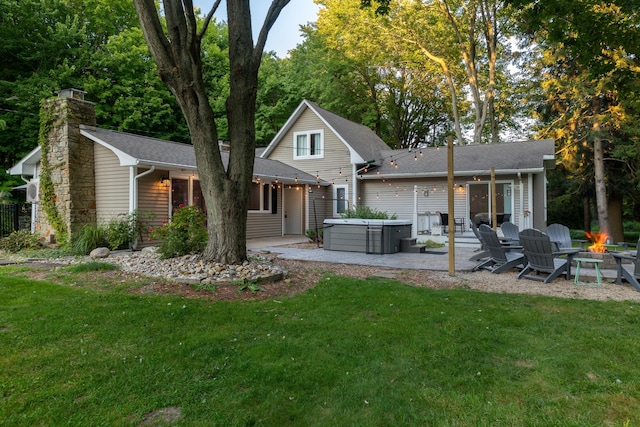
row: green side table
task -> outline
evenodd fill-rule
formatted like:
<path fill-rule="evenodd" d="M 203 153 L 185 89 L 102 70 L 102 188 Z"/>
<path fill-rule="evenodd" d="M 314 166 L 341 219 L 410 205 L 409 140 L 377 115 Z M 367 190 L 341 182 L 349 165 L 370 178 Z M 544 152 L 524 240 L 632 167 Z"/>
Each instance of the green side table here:
<path fill-rule="evenodd" d="M 576 270 L 574 278 L 574 285 L 586 285 L 600 287 L 602 282 L 599 264 L 604 261 L 600 259 L 582 258 L 573 258 L 576 262 Z M 597 284 L 584 283 L 579 281 L 580 271 L 582 262 L 587 263 L 593 263 L 595 268 Z"/>

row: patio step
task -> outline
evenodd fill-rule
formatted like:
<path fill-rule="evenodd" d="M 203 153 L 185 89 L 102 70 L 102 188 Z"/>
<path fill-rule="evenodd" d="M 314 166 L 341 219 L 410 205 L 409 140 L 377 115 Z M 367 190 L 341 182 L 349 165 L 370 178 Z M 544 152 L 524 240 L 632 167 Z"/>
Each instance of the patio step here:
<path fill-rule="evenodd" d="M 455 247 L 461 247 L 468 248 L 479 249 L 481 245 L 477 238 L 471 233 L 466 233 L 462 234 L 455 234 Z M 449 242 L 448 235 L 441 236 L 436 236 L 420 237 L 426 240 L 431 240 L 435 242 L 444 244 L 448 246 Z"/>
<path fill-rule="evenodd" d="M 416 244 L 417 238 L 401 238 L 400 241 L 400 252 L 411 253 L 425 253 L 425 246 Z"/>

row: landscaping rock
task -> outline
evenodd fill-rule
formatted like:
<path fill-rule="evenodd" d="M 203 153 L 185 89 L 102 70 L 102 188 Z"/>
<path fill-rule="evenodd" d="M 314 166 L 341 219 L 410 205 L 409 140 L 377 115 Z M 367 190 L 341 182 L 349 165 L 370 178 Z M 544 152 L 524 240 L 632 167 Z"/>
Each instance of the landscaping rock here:
<path fill-rule="evenodd" d="M 95 249 L 90 252 L 89 256 L 94 259 L 100 259 L 109 257 L 110 253 L 109 249 L 105 247 L 100 247 Z"/>

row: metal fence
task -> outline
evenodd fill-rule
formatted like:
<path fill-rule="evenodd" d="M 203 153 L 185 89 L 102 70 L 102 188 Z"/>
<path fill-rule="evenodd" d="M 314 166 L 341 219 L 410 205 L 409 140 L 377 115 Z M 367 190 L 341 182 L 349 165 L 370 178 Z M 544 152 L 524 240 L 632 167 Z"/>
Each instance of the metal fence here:
<path fill-rule="evenodd" d="M 5 237 L 15 231 L 22 229 L 30 229 L 31 213 L 32 204 L 0 204 L 0 237 Z"/>

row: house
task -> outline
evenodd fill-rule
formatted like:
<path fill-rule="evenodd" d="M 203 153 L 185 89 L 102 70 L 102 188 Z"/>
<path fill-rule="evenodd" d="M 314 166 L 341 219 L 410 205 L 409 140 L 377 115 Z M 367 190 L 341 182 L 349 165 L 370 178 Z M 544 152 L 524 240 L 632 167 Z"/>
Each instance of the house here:
<path fill-rule="evenodd" d="M 447 149 L 430 148 L 414 151 L 392 150 L 369 128 L 345 119 L 306 100 L 300 104 L 268 147 L 257 152 L 252 193 L 248 215 L 247 236 L 253 238 L 304 234 L 306 230 L 321 226 L 323 219 L 337 217 L 352 206 L 362 205 L 414 221 L 413 234 L 435 231 L 438 218 L 434 216 L 437 211 L 447 212 Z M 71 89 L 59 92 L 59 97 L 46 101 L 54 116 L 47 138 L 46 157 L 55 191 L 57 208 L 71 233 L 79 231 L 85 224 L 106 221 L 120 214 L 137 210 L 155 214 L 156 224 L 171 216 L 172 210 L 180 205 L 197 205 L 205 208 L 200 189 L 193 147 L 189 145 L 97 128 L 93 103 L 84 100 L 83 92 Z M 546 213 L 546 169 L 554 166 L 554 143 L 548 140 L 490 145 L 456 146 L 454 150 L 456 187 L 454 205 L 455 216 L 466 219 L 492 211 L 492 189 L 495 184 L 496 210 L 511 215 L 511 221 L 522 227 L 544 228 Z M 42 170 L 42 147 L 37 147 L 9 170 L 10 174 L 19 175 L 36 190 Z M 53 242 L 55 233 L 42 211 L 36 191 L 27 196 L 39 207 L 33 210 L 32 229 Z M 228 160 L 227 153 L 222 150 L 223 162 Z"/>
<path fill-rule="evenodd" d="M 349 206 L 362 205 L 396 215 L 398 219 L 413 220 L 413 235 L 423 232 L 432 232 L 441 221 L 437 212 L 448 212 L 448 160 L 446 147 L 435 147 L 411 150 L 392 150 L 369 128 L 345 119 L 305 100 L 298 107 L 261 156 L 270 159 L 275 159 L 331 183 L 330 194 L 322 194 L 323 199 L 329 199 L 333 202 L 325 206 L 324 217 L 336 217 Z M 510 221 L 522 228 L 546 229 L 546 170 L 555 167 L 555 149 L 553 140 L 534 140 L 528 141 L 485 145 L 455 145 L 454 150 L 454 173 L 455 179 L 454 214 L 468 229 L 470 220 L 487 218 L 496 203 L 496 212 L 509 215 Z M 492 175 L 495 185 L 495 203 L 492 197 Z M 318 198 L 312 194 L 308 194 L 312 200 Z M 309 228 L 314 222 L 307 222 Z"/>

